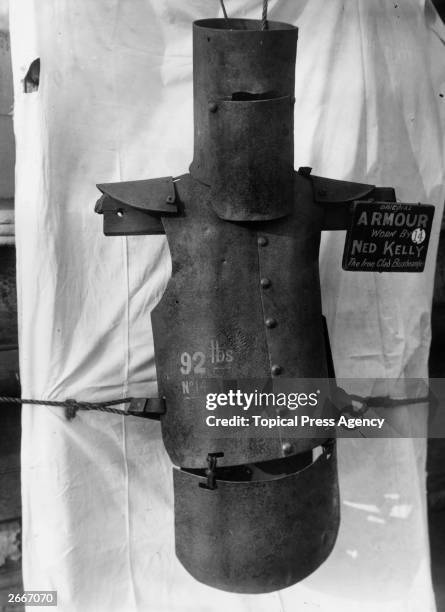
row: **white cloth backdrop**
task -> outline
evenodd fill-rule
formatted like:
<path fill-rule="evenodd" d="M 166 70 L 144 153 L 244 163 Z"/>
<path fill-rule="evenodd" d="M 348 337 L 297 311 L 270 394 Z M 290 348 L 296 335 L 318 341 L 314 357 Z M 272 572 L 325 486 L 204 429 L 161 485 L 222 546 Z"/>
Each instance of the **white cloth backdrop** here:
<path fill-rule="evenodd" d="M 10 9 L 15 92 L 15 127 L 17 140 L 16 209 L 22 395 L 36 398 L 102 400 L 128 395 L 144 395 L 156 392 L 153 350 L 149 311 L 163 294 L 172 266 L 164 237 L 104 238 L 101 218 L 93 213 L 97 182 L 128 180 L 186 172 L 192 153 L 191 23 L 195 19 L 221 15 L 217 0 L 13 0 Z M 236 596 L 200 585 L 186 573 L 174 557 L 171 468 L 157 424 L 103 414 L 82 414 L 69 423 L 58 409 L 24 407 L 23 415 L 22 475 L 24 580 L 26 589 L 58 589 L 60 611 L 236 612 L 357 612 L 424 612 L 434 610 L 425 514 L 425 440 L 343 440 L 339 446 L 343 522 L 335 549 L 329 560 L 309 579 L 280 593 L 257 596 Z M 312 165 L 316 174 L 395 186 L 400 199 L 438 204 L 426 274 L 399 275 L 350 273 L 341 272 L 342 233 L 324 236 L 321 261 L 324 302 L 339 377 L 425 377 L 429 342 L 429 318 L 436 248 L 444 195 L 444 95 L 443 27 L 431 5 L 421 0 L 404 0 L 398 3 L 381 0 L 271 0 L 269 18 L 296 23 L 300 28 L 296 88 L 296 165 Z M 261 0 L 225 0 L 230 16 L 260 17 Z M 22 81 L 32 59 L 42 58 L 40 91 L 24 95 Z M 425 429 L 426 408 L 404 416 L 408 428 Z"/>

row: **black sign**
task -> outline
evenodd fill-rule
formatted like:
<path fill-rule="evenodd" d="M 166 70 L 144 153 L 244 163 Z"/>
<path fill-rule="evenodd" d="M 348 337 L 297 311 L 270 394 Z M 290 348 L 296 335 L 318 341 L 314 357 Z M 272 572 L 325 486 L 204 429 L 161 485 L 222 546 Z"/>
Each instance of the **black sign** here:
<path fill-rule="evenodd" d="M 354 202 L 352 209 L 352 220 L 350 228 L 347 233 L 342 265 L 343 269 L 348 271 L 393 272 L 423 272 L 425 264 L 434 213 L 434 206 L 418 204 L 408 204 L 388 202 Z"/>

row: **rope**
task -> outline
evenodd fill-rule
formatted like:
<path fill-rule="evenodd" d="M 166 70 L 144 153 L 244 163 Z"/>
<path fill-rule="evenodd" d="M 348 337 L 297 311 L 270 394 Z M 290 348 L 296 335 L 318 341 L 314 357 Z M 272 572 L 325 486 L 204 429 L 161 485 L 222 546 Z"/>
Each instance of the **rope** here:
<path fill-rule="evenodd" d="M 364 397 L 353 394 L 349 394 L 349 399 L 353 401 L 359 402 L 363 405 L 359 408 L 353 408 L 353 414 L 356 416 L 361 416 L 367 412 L 371 407 L 388 408 L 402 406 L 408 404 L 416 404 L 428 402 L 431 402 L 432 398 L 431 395 L 423 397 L 417 398 L 393 399 L 386 396 L 380 396 Z"/>
<path fill-rule="evenodd" d="M 262 20 L 262 30 L 267 30 L 268 28 L 267 20 L 268 8 L 268 0 L 263 0 Z"/>
<path fill-rule="evenodd" d="M 29 399 L 4 396 L 0 396 L 0 403 L 8 403 L 18 405 L 26 404 L 33 405 L 39 405 L 66 408 L 72 411 L 82 410 L 87 411 L 93 410 L 103 412 L 122 415 L 129 415 L 133 414 L 127 410 L 122 410 L 111 407 L 120 404 L 130 404 L 138 399 L 130 397 L 102 402 L 87 402 L 70 399 L 62 401 Z M 381 396 L 365 397 L 353 394 L 349 394 L 339 387 L 338 390 L 342 393 L 344 406 L 339 410 L 340 414 L 358 417 L 362 416 L 372 407 L 388 408 L 406 405 L 407 404 L 415 404 L 429 402 L 431 403 L 434 399 L 432 395 L 416 398 L 393 399 L 387 396 Z M 362 404 L 360 407 L 356 407 L 351 404 L 352 400 Z"/>
<path fill-rule="evenodd" d="M 339 387 L 338 390 L 342 391 L 344 395 L 350 402 L 354 401 L 363 404 L 359 407 L 354 407 L 351 402 L 338 412 L 343 416 L 359 418 L 365 415 L 371 407 L 385 408 L 389 408 L 406 405 L 407 404 L 416 404 L 430 402 L 430 403 L 434 402 L 434 398 L 431 394 L 428 396 L 416 398 L 393 399 L 387 396 L 379 396 L 365 397 L 354 394 L 347 394 L 344 390 Z M 364 438 L 368 437 L 361 431 L 359 426 L 348 428 L 356 431 Z"/>
<path fill-rule="evenodd" d="M 113 405 L 124 404 L 130 403 L 134 398 L 125 398 L 97 403 L 77 401 L 68 399 L 64 401 L 42 400 L 9 397 L 5 396 L 0 396 L 0 403 L 9 403 L 18 405 L 23 404 L 40 405 L 66 408 L 74 415 L 77 410 L 83 410 L 87 411 L 94 410 L 109 413 L 123 415 L 129 414 L 126 411 L 115 408 L 112 408 Z"/>

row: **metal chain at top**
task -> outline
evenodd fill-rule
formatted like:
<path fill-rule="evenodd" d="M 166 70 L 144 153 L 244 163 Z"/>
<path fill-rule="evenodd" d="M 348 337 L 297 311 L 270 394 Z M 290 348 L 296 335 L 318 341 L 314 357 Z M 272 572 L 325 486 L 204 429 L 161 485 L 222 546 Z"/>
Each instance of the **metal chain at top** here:
<path fill-rule="evenodd" d="M 267 30 L 268 28 L 267 18 L 268 10 L 268 0 L 263 0 L 262 22 L 262 30 Z"/>

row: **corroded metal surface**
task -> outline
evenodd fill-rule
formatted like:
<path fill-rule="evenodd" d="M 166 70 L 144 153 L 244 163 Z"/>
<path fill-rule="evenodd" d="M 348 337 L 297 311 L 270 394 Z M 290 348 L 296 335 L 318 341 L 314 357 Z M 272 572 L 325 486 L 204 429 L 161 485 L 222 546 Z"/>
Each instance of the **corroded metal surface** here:
<path fill-rule="evenodd" d="M 347 202 L 364 199 L 372 192 L 375 187 L 374 185 L 365 184 L 343 181 L 316 176 L 311 174 L 310 176 L 314 191 L 314 200 L 318 203 L 324 203 L 329 204 Z"/>
<path fill-rule="evenodd" d="M 270 99 L 252 100 L 215 100 L 213 112 L 209 113 L 210 120 L 209 131 L 210 141 L 220 144 L 211 148 L 208 157 L 209 172 L 211 185 L 211 206 L 221 218 L 233 221 L 253 221 L 268 220 L 282 217 L 290 213 L 293 207 L 294 152 L 293 137 L 293 103 L 289 96 Z"/>
<path fill-rule="evenodd" d="M 153 213 L 173 214 L 177 213 L 177 206 L 175 206 L 176 195 L 172 177 L 161 177 L 163 178 L 134 181 L 102 184 L 97 185 L 98 189 L 104 194 L 115 200 L 124 202 L 134 208 Z M 100 200 L 95 212 L 103 212 Z"/>
<path fill-rule="evenodd" d="M 177 214 L 176 193 L 172 177 L 163 177 L 163 178 L 118 183 L 98 184 L 98 188 L 103 194 L 96 204 L 95 211 L 104 216 L 104 233 L 109 236 L 116 235 L 160 234 L 165 233 L 159 215 Z"/>
<path fill-rule="evenodd" d="M 183 217 L 162 217 L 172 256 L 172 276 L 161 300 L 152 312 L 154 344 L 160 394 L 166 397 L 167 412 L 161 417 L 164 443 L 175 465 L 191 468 L 205 467 L 208 452 L 224 452 L 220 465 L 233 465 L 255 461 L 263 461 L 301 452 L 317 444 L 308 427 L 305 431 L 307 437 L 295 440 L 291 434 L 279 432 L 263 438 L 244 426 L 230 428 L 230 435 L 221 436 L 220 429 L 206 426 L 206 394 L 230 387 L 253 391 L 257 380 L 259 390 L 270 382 L 275 393 L 280 392 L 280 379 L 327 379 L 327 369 L 322 325 L 318 262 L 319 240 L 323 211 L 314 207 L 311 181 L 296 174 L 293 214 L 283 219 L 253 224 L 229 223 L 222 220 L 212 211 L 210 190 L 188 176 L 176 183 L 178 198 L 186 211 Z M 276 407 L 263 408 L 263 415 L 276 416 Z M 312 409 L 312 416 L 316 416 L 321 407 Z M 283 450 L 285 443 L 291 444 L 291 449 Z"/>
<path fill-rule="evenodd" d="M 285 588 L 307 577 L 328 557 L 335 543 L 339 521 L 339 498 L 335 449 L 329 447 L 311 466 L 299 472 L 273 476 L 270 480 L 247 481 L 240 480 L 216 480 L 217 489 L 209 490 L 200 486 L 205 477 L 174 468 L 176 553 L 183 566 L 199 581 L 220 589 L 242 593 L 265 593 Z"/>
<path fill-rule="evenodd" d="M 268 21 L 268 31 L 261 31 L 261 21 L 238 19 L 223 20 L 219 19 L 209 19 L 195 22 L 193 26 L 194 124 L 194 157 L 190 170 L 193 176 L 203 182 L 210 184 L 209 153 L 215 144 L 210 133 L 210 121 L 209 104 L 220 99 L 230 99 L 232 95 L 242 92 L 260 95 L 273 91 L 274 97 L 294 96 L 296 50 L 298 31 L 294 26 L 283 23 Z M 224 143 L 219 142 L 218 146 L 224 147 Z M 270 134 L 271 142 L 274 134 Z"/>

